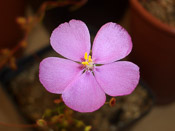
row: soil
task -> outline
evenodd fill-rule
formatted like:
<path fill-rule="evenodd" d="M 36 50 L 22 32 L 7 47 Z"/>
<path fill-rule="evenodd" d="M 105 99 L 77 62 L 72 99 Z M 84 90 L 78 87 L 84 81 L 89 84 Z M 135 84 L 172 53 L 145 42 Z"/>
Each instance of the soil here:
<path fill-rule="evenodd" d="M 140 2 L 147 11 L 148 9 L 148 13 L 149 12 L 154 16 L 156 17 L 163 22 L 171 26 L 175 27 L 175 0 L 139 0 Z"/>
<path fill-rule="evenodd" d="M 150 96 L 149 92 L 141 85 L 138 85 L 138 86 L 135 90 L 131 95 L 116 97 L 117 102 L 115 106 L 113 107 L 108 106 L 110 105 L 105 105 L 99 110 L 95 112 L 91 113 L 84 114 L 76 112 L 74 113 L 74 117 L 78 119 L 82 120 L 88 125 L 92 125 L 92 130 L 97 131 L 115 131 L 123 128 L 126 127 L 147 112 L 151 108 L 153 104 L 153 100 Z M 52 94 L 46 91 L 39 81 L 38 76 L 39 61 L 37 61 L 33 63 L 35 64 L 29 64 L 27 68 L 15 77 L 14 78 L 10 83 L 8 87 L 12 94 L 14 95 L 18 105 L 19 109 L 26 117 L 34 122 L 42 117 L 43 114 L 46 109 L 54 107 L 53 101 L 60 96 L 58 95 Z M 45 58 L 49 56 L 57 56 L 55 55 L 57 54 L 52 51 L 48 53 L 42 58 Z M 110 98 L 108 95 L 108 99 Z"/>

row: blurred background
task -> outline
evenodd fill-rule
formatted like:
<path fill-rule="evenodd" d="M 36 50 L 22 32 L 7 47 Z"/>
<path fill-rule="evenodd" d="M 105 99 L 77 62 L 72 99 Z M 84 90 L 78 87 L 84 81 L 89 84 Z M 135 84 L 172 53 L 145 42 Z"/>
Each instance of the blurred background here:
<path fill-rule="evenodd" d="M 41 117 L 42 110 L 36 109 L 41 107 L 45 109 L 50 106 L 47 101 L 45 106 L 38 104 L 43 97 L 49 97 L 56 98 L 51 94 L 47 94 L 42 87 L 39 89 L 27 88 L 28 86 L 33 87 L 38 86 L 39 82 L 37 74 L 38 72 L 38 63 L 45 57 L 57 55 L 50 49 L 49 37 L 52 31 L 60 24 L 68 21 L 72 19 L 76 19 L 84 21 L 87 25 L 90 31 L 92 39 L 102 25 L 108 22 L 115 22 L 121 25 L 128 31 L 132 38 L 133 44 L 133 48 L 132 52 L 126 59 L 135 63 L 140 67 L 141 77 L 141 82 L 133 94 L 125 98 L 116 98 L 119 102 L 119 106 L 112 110 L 109 117 L 112 124 L 106 125 L 104 131 L 110 130 L 113 131 L 117 130 L 146 131 L 162 131 L 166 130 L 171 131 L 175 130 L 174 122 L 175 120 L 175 88 L 174 84 L 175 64 L 175 0 L 48 0 L 33 0 L 29 1 L 19 0 L 7 0 L 0 2 L 0 17 L 1 15 L 0 25 L 0 98 L 1 103 L 0 110 L 0 130 L 18 131 L 27 130 L 49 130 L 49 128 L 45 129 L 31 128 L 29 124 L 35 122 L 33 119 L 37 119 Z M 91 119 L 95 117 L 96 121 L 101 121 L 105 115 L 105 110 L 100 112 L 102 117 L 96 119 L 97 113 L 89 116 Z M 17 125 L 22 123 L 27 125 L 25 127 Z M 29 91 L 30 97 L 24 94 Z M 92 126 L 92 131 L 97 129 Z M 111 118 L 112 114 L 115 118 Z M 32 115 L 26 115 L 27 113 Z M 105 125 L 106 121 L 103 121 Z M 31 74 L 31 76 L 26 75 Z"/>

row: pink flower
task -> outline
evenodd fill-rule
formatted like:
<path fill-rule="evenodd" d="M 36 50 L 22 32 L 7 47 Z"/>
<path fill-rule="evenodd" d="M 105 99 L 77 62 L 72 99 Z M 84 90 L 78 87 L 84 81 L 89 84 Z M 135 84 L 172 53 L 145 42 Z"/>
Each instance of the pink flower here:
<path fill-rule="evenodd" d="M 134 90 L 138 83 L 139 79 L 139 67 L 131 62 L 123 61 L 117 61 L 127 56 L 131 52 L 132 48 L 132 43 L 131 38 L 127 32 L 120 25 L 110 22 L 102 26 L 98 32 L 94 40 L 92 48 L 92 57 L 89 55 L 91 46 L 90 41 L 90 35 L 87 27 L 82 21 L 78 20 L 72 20 L 68 23 L 64 23 L 58 26 L 53 32 L 50 39 L 52 48 L 60 54 L 68 59 L 59 58 L 53 57 L 46 58 L 40 63 L 39 72 L 39 77 L 40 81 L 46 89 L 48 91 L 52 93 L 61 94 L 64 102 L 66 105 L 74 110 L 81 112 L 92 112 L 100 108 L 105 103 L 106 99 L 105 93 L 111 96 L 118 96 L 130 94 Z"/>

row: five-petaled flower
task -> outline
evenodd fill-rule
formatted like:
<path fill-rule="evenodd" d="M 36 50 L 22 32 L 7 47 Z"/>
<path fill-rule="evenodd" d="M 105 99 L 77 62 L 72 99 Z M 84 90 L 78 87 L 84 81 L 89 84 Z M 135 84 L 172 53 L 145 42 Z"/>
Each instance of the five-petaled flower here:
<path fill-rule="evenodd" d="M 102 26 L 98 32 L 94 40 L 92 48 L 92 56 L 90 53 L 91 44 L 90 43 L 90 35 L 87 27 L 82 21 L 78 20 L 72 20 L 68 23 L 64 23 L 60 25 L 53 31 L 50 39 L 51 45 L 56 52 L 57 52 L 68 59 L 66 59 L 55 57 L 50 57 L 46 58 L 40 63 L 39 72 L 39 77 L 40 81 L 46 89 L 48 91 L 52 93 L 61 94 L 64 102 L 66 105 L 74 110 L 81 112 L 92 112 L 100 108 L 105 103 L 106 99 L 105 93 L 111 96 L 118 96 L 130 94 L 134 90 L 138 83 L 140 75 L 139 74 L 139 67 L 131 62 L 123 61 L 117 61 L 127 56 L 131 52 L 132 48 L 132 43 L 131 38 L 127 31 L 117 24 L 110 22 Z"/>

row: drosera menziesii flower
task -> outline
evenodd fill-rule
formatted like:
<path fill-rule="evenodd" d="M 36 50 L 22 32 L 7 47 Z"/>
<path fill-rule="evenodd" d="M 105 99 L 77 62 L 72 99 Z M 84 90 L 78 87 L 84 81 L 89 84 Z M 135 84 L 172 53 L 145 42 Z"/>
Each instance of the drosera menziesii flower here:
<path fill-rule="evenodd" d="M 60 25 L 53 31 L 50 39 L 51 45 L 56 52 L 57 52 L 68 59 L 66 59 L 55 57 L 50 57 L 46 58 L 40 63 L 39 72 L 39 77 L 40 81 L 46 89 L 48 91 L 52 93 L 61 94 L 64 102 L 66 105 L 74 110 L 81 112 L 92 112 L 99 109 L 105 103 L 106 99 L 105 93 L 111 96 L 118 96 L 130 94 L 134 90 L 138 83 L 140 77 L 139 72 L 139 67 L 132 62 L 122 61 L 117 61 L 127 56 L 131 52 L 132 48 L 132 43 L 131 38 L 127 31 L 119 25 L 115 23 L 110 22 L 102 26 L 98 32 L 94 40 L 92 48 L 92 55 L 90 55 L 90 50 L 91 46 L 90 41 L 90 35 L 87 26 L 82 21 L 78 20 L 71 20 L 71 21 L 64 23 Z"/>

